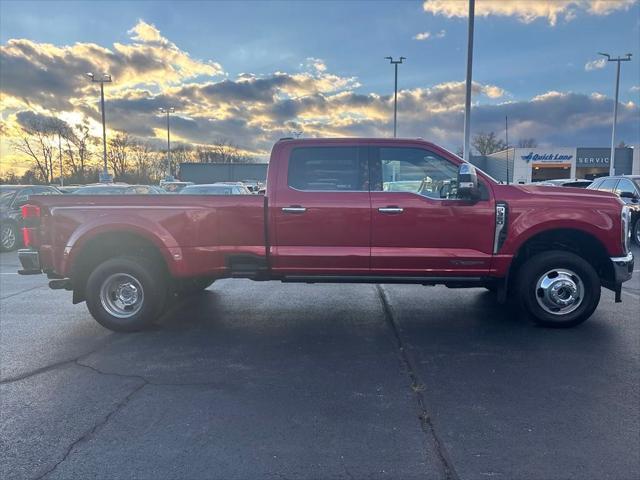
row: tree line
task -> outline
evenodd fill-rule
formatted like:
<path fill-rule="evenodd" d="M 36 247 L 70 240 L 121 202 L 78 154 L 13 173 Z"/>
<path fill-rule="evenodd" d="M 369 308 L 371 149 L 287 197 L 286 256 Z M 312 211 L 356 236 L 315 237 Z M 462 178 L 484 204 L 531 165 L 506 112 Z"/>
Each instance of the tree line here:
<path fill-rule="evenodd" d="M 97 182 L 99 173 L 104 168 L 102 139 L 91 134 L 88 122 L 71 125 L 57 118 L 34 115 L 20 117 L 19 136 L 12 140 L 11 146 L 29 166 L 23 174 L 19 175 L 9 171 L 0 176 L 0 183 L 51 184 L 59 182 L 61 169 L 65 184 L 81 184 Z M 107 166 L 115 181 L 131 183 L 156 183 L 170 173 L 175 175 L 180 163 L 188 162 L 209 163 L 254 163 L 258 159 L 243 152 L 233 141 L 220 138 L 207 145 L 195 145 L 180 143 L 172 144 L 169 156 L 160 141 L 140 139 L 124 131 L 118 131 L 107 140 Z"/>

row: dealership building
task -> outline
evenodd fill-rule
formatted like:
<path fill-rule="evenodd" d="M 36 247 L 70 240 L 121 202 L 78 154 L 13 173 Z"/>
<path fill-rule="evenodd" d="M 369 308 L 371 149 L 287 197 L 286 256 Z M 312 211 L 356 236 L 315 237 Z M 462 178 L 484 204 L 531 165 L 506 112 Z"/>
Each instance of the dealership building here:
<path fill-rule="evenodd" d="M 471 162 L 498 180 L 513 183 L 527 183 L 555 179 L 569 178 L 592 179 L 602 176 L 609 175 L 610 165 L 611 148 L 573 147 L 553 147 L 539 148 L 511 148 L 485 156 L 474 156 Z M 640 175 L 640 146 L 617 148 L 615 153 L 614 170 L 616 175 L 625 174 L 633 174 Z"/>

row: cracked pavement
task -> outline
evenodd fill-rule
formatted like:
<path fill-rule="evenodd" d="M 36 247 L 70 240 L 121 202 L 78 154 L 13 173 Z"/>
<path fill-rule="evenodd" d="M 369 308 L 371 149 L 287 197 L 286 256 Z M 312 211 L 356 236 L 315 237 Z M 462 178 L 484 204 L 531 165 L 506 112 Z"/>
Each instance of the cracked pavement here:
<path fill-rule="evenodd" d="M 577 330 L 546 330 L 529 325 L 517 312 L 496 305 L 491 295 L 481 289 L 451 290 L 441 287 L 386 285 L 300 285 L 229 280 L 217 282 L 205 292 L 173 306 L 153 330 L 134 334 L 114 334 L 94 323 L 83 304 L 72 306 L 69 292 L 49 291 L 44 277 L 18 277 L 16 253 L 2 253 L 0 263 L 0 478 L 15 479 L 257 479 L 340 478 L 439 479 L 635 479 L 640 477 L 640 383 L 639 274 L 625 287 L 624 304 L 613 304 L 613 295 L 607 290 L 593 318 Z"/>

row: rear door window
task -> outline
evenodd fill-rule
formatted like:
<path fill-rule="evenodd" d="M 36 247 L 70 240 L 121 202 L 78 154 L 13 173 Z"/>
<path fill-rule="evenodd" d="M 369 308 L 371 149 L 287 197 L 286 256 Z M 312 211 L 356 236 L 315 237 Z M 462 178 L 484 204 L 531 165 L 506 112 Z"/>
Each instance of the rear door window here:
<path fill-rule="evenodd" d="M 366 148 L 354 147 L 306 147 L 294 149 L 289 159 L 288 178 L 288 185 L 296 190 L 309 191 L 368 191 L 369 185 L 368 160 Z"/>

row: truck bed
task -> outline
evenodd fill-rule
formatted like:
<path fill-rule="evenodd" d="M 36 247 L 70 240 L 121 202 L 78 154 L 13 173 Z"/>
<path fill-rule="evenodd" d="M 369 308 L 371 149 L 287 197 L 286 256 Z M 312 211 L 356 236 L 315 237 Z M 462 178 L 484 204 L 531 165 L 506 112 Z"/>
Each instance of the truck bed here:
<path fill-rule="evenodd" d="M 73 257 L 82 250 L 82 245 L 103 232 L 113 234 L 124 232 L 139 236 L 156 245 L 165 257 L 169 269 L 174 276 L 179 277 L 218 274 L 225 274 L 229 254 L 238 258 L 248 256 L 266 260 L 265 221 L 266 197 L 255 195 L 214 196 L 210 195 L 157 195 L 89 196 L 72 195 L 68 196 L 33 196 L 30 202 L 41 207 L 43 218 L 43 261 L 51 261 L 54 272 L 67 277 Z"/>

